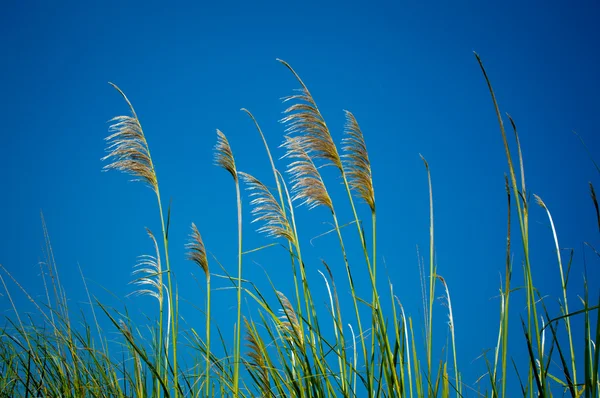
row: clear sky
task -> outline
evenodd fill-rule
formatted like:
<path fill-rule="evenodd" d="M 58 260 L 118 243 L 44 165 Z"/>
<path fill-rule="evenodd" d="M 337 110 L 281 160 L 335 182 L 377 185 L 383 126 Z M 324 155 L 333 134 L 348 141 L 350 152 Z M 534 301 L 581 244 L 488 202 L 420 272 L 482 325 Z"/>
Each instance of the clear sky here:
<path fill-rule="evenodd" d="M 485 362 L 475 359 L 496 343 L 499 303 L 497 297 L 504 266 L 506 236 L 505 155 L 490 96 L 472 51 L 482 56 L 503 111 L 511 114 L 519 127 L 529 191 L 540 195 L 553 213 L 561 246 L 576 249 L 571 281 L 573 306 L 580 294 L 584 260 L 595 298 L 600 274 L 597 257 L 583 247 L 584 240 L 598 245 L 598 232 L 587 181 L 600 188 L 600 177 L 573 131 L 579 132 L 595 156 L 600 144 L 598 116 L 600 84 L 600 8 L 596 2 L 414 2 L 194 2 L 164 6 L 162 2 L 44 2 L 6 1 L 0 14 L 1 141 L 0 146 L 0 262 L 36 297 L 43 293 L 37 262 L 42 256 L 41 209 L 45 214 L 61 276 L 73 306 L 88 302 L 76 264 L 80 264 L 92 293 L 106 303 L 117 305 L 105 288 L 122 299 L 134 314 L 151 313 L 155 304 L 147 297 L 125 299 L 136 256 L 153 250 L 143 227 L 161 231 L 153 192 L 117 173 L 101 173 L 109 118 L 128 111 L 121 98 L 106 82 L 119 84 L 132 101 L 144 127 L 155 162 L 163 198 L 172 198 L 171 253 L 186 322 L 197 328 L 202 317 L 192 306 L 203 304 L 204 292 L 189 275 L 202 273 L 183 257 L 190 222 L 196 222 L 208 248 L 230 272 L 235 273 L 236 239 L 235 192 L 229 175 L 211 164 L 216 127 L 228 135 L 239 168 L 274 185 L 263 145 L 249 118 L 238 109 L 248 107 L 260 123 L 273 150 L 282 142 L 281 99 L 299 85 L 276 58 L 287 60 L 308 84 L 337 141 L 342 138 L 343 109 L 352 110 L 364 131 L 372 163 L 379 218 L 379 260 L 389 276 L 408 313 L 422 326 L 421 298 L 416 246 L 426 255 L 428 242 L 428 197 L 426 173 L 418 153 L 424 154 L 432 168 L 438 271 L 448 282 L 455 312 L 458 359 L 468 384 L 485 372 Z M 331 227 L 327 211 L 299 209 L 300 227 L 307 253 L 307 268 L 324 309 L 327 295 L 317 272 L 324 258 L 332 267 L 344 292 L 342 260 L 334 236 L 308 241 Z M 559 297 L 559 277 L 548 219 L 541 209 L 533 206 L 531 218 L 534 282 L 553 304 Z M 280 290 L 291 292 L 291 274 L 284 253 L 275 249 L 245 258 L 245 276 L 264 286 L 266 270 Z M 216 291 L 216 321 L 228 334 L 235 316 L 235 294 L 229 290 Z M 254 232 L 245 196 L 245 251 L 271 242 Z M 337 176 L 329 169 L 324 174 L 341 213 L 348 209 Z M 435 309 L 439 352 L 445 341 L 445 309 L 440 303 Z M 511 337 L 516 359 L 526 361 L 524 339 L 517 326 Z M 522 284 L 521 251 L 515 238 L 515 285 Z M 6 297 L 0 297 L 1 314 L 11 315 Z M 515 326 L 523 308 L 515 305 Z M 350 213 L 342 214 L 341 223 L 351 221 Z M 12 287 L 17 303 L 27 305 Z M 359 291 L 367 292 L 368 285 L 360 281 Z"/>

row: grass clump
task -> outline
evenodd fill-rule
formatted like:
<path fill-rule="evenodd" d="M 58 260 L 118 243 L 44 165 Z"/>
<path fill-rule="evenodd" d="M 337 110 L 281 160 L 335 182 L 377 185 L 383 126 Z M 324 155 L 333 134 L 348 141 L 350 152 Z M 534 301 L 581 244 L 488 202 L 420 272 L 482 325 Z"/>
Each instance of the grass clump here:
<path fill-rule="evenodd" d="M 219 329 L 220 350 L 211 343 L 211 331 L 218 327 L 211 316 L 211 270 L 200 230 L 193 222 L 187 244 L 187 258 L 201 269 L 205 277 L 205 331 L 180 330 L 179 295 L 169 260 L 170 208 L 164 213 L 157 175 L 141 123 L 125 94 L 113 84 L 129 106 L 130 115 L 114 117 L 107 139 L 106 169 L 121 170 L 148 185 L 156 195 L 162 230 L 159 239 L 148 229 L 155 253 L 141 256 L 133 272 L 134 295 L 146 295 L 157 299 L 157 317 L 146 331 L 132 322 L 126 310 L 120 312 L 90 298 L 92 321 L 83 320 L 82 326 L 75 326 L 58 273 L 45 223 L 46 261 L 41 265 L 46 297 L 36 300 L 5 269 L 0 281 L 14 312 L 0 332 L 0 396 L 245 397 L 415 397 L 514 396 L 516 390 L 524 397 L 600 397 L 598 374 L 600 331 L 598 304 L 589 300 L 587 284 L 576 309 L 566 301 L 572 256 L 565 268 L 552 215 L 546 203 L 535 194 L 535 202 L 545 211 L 551 227 L 561 282 L 562 299 L 559 314 L 549 315 L 544 298 L 535 287 L 530 259 L 529 228 L 530 196 L 526 188 L 522 154 L 515 122 L 508 116 L 519 155 L 515 159 L 492 86 L 480 58 L 476 56 L 493 100 L 508 163 L 508 174 L 505 179 L 507 203 L 506 269 L 501 288 L 498 336 L 491 361 L 485 358 L 487 372 L 473 386 L 464 382 L 457 359 L 454 318 L 450 293 L 451 288 L 438 270 L 435 254 L 433 187 L 430 165 L 423 156 L 429 191 L 429 264 L 421 264 L 424 307 L 424 341 L 416 340 L 412 317 L 406 314 L 391 282 L 383 286 L 377 283 L 377 212 L 373 176 L 365 139 L 356 117 L 348 110 L 340 151 L 307 85 L 287 62 L 279 60 L 293 74 L 301 88 L 285 99 L 283 147 L 287 170 L 278 169 L 258 122 L 248 110 L 242 109 L 252 120 L 265 146 L 275 185 L 273 190 L 251 174 L 238 170 L 230 143 L 224 133 L 218 129 L 214 163 L 229 172 L 235 185 L 237 213 L 237 273 L 226 272 L 225 278 L 235 288 L 237 304 L 233 342 L 227 341 Z M 324 260 L 323 288 L 308 278 L 302 252 L 303 240 L 298 233 L 296 211 L 299 206 L 328 209 L 336 235 L 349 287 L 349 294 L 339 295 L 332 270 Z M 283 292 L 271 282 L 270 289 L 261 289 L 243 276 L 243 259 L 247 253 L 282 246 L 289 256 L 293 291 Z M 524 335 L 511 337 L 523 341 L 528 353 L 528 361 L 509 367 L 510 305 L 514 302 L 512 251 L 522 251 L 526 315 L 521 321 Z M 249 192 L 252 222 L 259 224 L 258 231 L 276 242 L 251 251 L 243 252 L 242 188 Z M 439 283 L 447 309 L 450 359 L 443 359 L 434 346 L 434 304 Z M 351 223 L 341 226 L 336 206 L 321 172 L 323 166 L 334 166 L 346 191 Z M 41 321 L 23 317 L 13 301 L 6 277 L 34 304 Z M 350 260 L 343 228 L 354 223 L 363 258 Z M 108 342 L 100 330 L 97 309 L 118 332 L 121 351 Z M 362 297 L 356 289 L 353 274 L 362 270 L 369 274 L 370 297 Z M 520 247 L 515 250 L 510 221 L 515 207 L 519 226 Z M 328 313 L 319 312 L 313 296 L 317 292 L 328 294 Z M 571 324 L 583 320 L 584 337 L 578 341 Z M 256 310 L 256 318 L 242 314 L 242 302 L 249 302 Z M 594 187 L 590 182 L 590 191 L 600 230 L 600 214 Z M 359 206 L 366 205 L 372 219 L 363 221 L 359 216 Z M 340 302 L 351 300 L 353 312 L 345 313 Z M 183 365 L 191 353 L 199 353 L 192 366 Z M 583 358 L 577 357 L 576 344 L 584 345 Z M 519 386 L 509 386 L 509 380 L 519 380 Z"/>

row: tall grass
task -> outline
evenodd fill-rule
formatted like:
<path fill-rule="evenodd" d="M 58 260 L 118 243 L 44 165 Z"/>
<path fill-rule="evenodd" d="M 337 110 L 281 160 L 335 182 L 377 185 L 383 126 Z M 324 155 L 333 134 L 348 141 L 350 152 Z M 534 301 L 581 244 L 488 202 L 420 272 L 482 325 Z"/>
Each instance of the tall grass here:
<path fill-rule="evenodd" d="M 211 271 L 200 229 L 192 222 L 186 255 L 205 274 L 205 329 L 180 331 L 179 295 L 169 261 L 170 208 L 164 213 L 157 175 L 142 124 L 125 94 L 114 84 L 132 113 L 112 119 L 104 168 L 126 172 L 151 187 L 157 199 L 163 246 L 148 229 L 155 253 L 141 256 L 133 272 L 134 295 L 145 295 L 157 299 L 156 319 L 150 320 L 149 331 L 133 323 L 127 312 L 107 307 L 91 297 L 82 273 L 81 277 L 89 298 L 92 317 L 73 324 L 65 291 L 61 282 L 44 220 L 45 260 L 40 266 L 46 295 L 36 299 L 2 266 L 0 284 L 14 315 L 8 317 L 0 333 L 0 396 L 62 396 L 171 397 L 188 396 L 281 397 L 388 397 L 541 396 L 600 397 L 598 374 L 600 327 L 598 304 L 590 301 L 586 283 L 579 305 L 569 307 L 569 274 L 573 255 L 565 267 L 552 214 L 544 201 L 534 194 L 535 201 L 545 212 L 550 224 L 561 284 L 560 313 L 549 315 L 545 297 L 535 288 L 529 241 L 530 194 L 526 189 L 524 162 L 515 122 L 508 116 L 515 140 L 510 140 L 488 74 L 476 54 L 490 92 L 506 154 L 508 169 L 506 178 L 507 216 L 506 266 L 500 293 L 499 327 L 492 363 L 485 357 L 487 373 L 474 383 L 465 381 L 458 364 L 456 337 L 462 326 L 455 324 L 449 286 L 440 273 L 435 256 L 434 173 L 423 156 L 428 186 L 429 220 L 428 268 L 421 259 L 424 309 L 424 341 L 416 340 L 412 316 L 407 315 L 391 281 L 382 285 L 377 280 L 377 218 L 374 179 L 365 138 L 356 117 L 347 110 L 342 146 L 337 145 L 307 85 L 287 62 L 280 61 L 294 76 L 301 89 L 284 99 L 288 106 L 282 121 L 286 128 L 283 140 L 285 169 L 278 168 L 266 138 L 254 116 L 245 109 L 265 146 L 275 189 L 248 173 L 238 170 L 229 141 L 218 129 L 214 161 L 231 175 L 235 184 L 237 216 L 237 273 L 225 263 L 226 276 L 236 290 L 236 315 L 233 341 L 228 341 L 211 316 Z M 350 292 L 340 295 L 331 267 L 323 260 L 322 286 L 307 278 L 307 270 L 318 266 L 304 261 L 296 213 L 299 206 L 327 208 L 334 228 L 324 234 L 335 234 Z M 249 253 L 283 247 L 289 255 L 293 292 L 284 292 L 269 280 L 270 288 L 261 289 L 242 274 L 243 257 Z M 525 315 L 522 336 L 510 336 L 527 348 L 528 361 L 509 367 L 509 330 L 515 318 L 513 301 L 523 297 L 513 286 L 512 258 L 514 253 L 523 258 Z M 243 251 L 242 190 L 247 189 L 252 220 L 259 225 L 258 232 L 273 241 L 257 249 Z M 436 298 L 441 292 L 447 311 L 449 343 L 437 348 L 433 339 Z M 337 171 L 347 194 L 347 204 L 336 206 L 320 168 L 330 165 Z M 107 340 L 98 319 L 103 315 L 119 334 L 119 350 Z M 22 294 L 36 307 L 36 320 L 17 308 L 12 295 Z M 370 296 L 361 295 L 354 283 L 356 273 L 369 276 Z M 349 259 L 348 233 L 355 233 L 362 258 Z M 515 249 L 510 220 L 516 207 L 521 245 Z M 319 311 L 313 297 L 318 294 L 328 297 L 328 312 Z M 590 182 L 591 199 L 600 231 L 600 213 L 594 188 Z M 342 226 L 337 208 L 350 209 L 350 223 Z M 243 314 L 242 302 L 249 302 L 257 315 Z M 361 220 L 359 206 L 367 206 L 371 220 Z M 583 324 L 584 336 L 575 336 L 573 323 Z M 183 359 L 198 354 L 190 367 L 182 365 Z M 217 329 L 219 348 L 210 340 L 212 331 Z M 343 312 L 341 302 L 351 302 L 352 312 Z M 577 357 L 576 345 L 583 345 L 583 358 Z M 450 359 L 439 354 L 444 351 L 452 353 Z M 516 159 L 510 148 L 517 147 Z"/>

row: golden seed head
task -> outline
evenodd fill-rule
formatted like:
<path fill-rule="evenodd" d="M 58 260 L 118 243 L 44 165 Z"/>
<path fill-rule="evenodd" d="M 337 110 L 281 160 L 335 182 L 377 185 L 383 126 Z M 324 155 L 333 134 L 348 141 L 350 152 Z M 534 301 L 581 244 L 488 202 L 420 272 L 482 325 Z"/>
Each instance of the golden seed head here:
<path fill-rule="evenodd" d="M 239 180 L 238 179 L 236 167 L 232 151 L 228 141 L 224 133 L 217 129 L 217 142 L 215 146 L 215 164 L 225 169 L 231 174 L 235 181 Z"/>
<path fill-rule="evenodd" d="M 192 231 L 189 236 L 189 242 L 185 245 L 188 250 L 187 256 L 188 260 L 192 261 L 202 269 L 208 279 L 210 276 L 207 257 L 205 247 L 201 236 L 195 224 L 191 223 L 191 229 Z"/>

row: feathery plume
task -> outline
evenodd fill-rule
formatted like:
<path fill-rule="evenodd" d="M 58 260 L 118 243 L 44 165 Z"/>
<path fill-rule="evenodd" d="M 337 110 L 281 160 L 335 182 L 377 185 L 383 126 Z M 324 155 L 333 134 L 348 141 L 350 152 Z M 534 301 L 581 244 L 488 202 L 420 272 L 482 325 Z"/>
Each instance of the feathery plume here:
<path fill-rule="evenodd" d="M 210 278 L 208 263 L 205 247 L 201 236 L 195 224 L 191 223 L 191 229 L 192 231 L 189 236 L 189 242 L 184 246 L 188 249 L 187 258 L 198 265 L 204 272 L 207 279 Z"/>
<path fill-rule="evenodd" d="M 246 363 L 249 371 L 258 371 L 259 377 L 255 379 L 261 384 L 259 390 L 264 393 L 270 392 L 271 389 L 269 375 L 267 365 L 263 356 L 259 341 L 260 337 L 256 333 L 246 318 L 244 316 L 244 321 L 246 329 L 246 334 L 245 339 L 247 343 L 246 345 L 251 351 L 247 354 L 249 359 Z"/>
<path fill-rule="evenodd" d="M 287 126 L 286 133 L 293 136 L 300 136 L 303 148 L 315 158 L 324 160 L 334 165 L 342 172 L 342 162 L 328 128 L 310 92 L 299 76 L 289 64 L 282 60 L 278 60 L 292 72 L 302 87 L 296 90 L 298 94 L 288 96 L 283 98 L 283 102 L 294 102 L 284 111 L 285 117 L 280 121 Z"/>
<path fill-rule="evenodd" d="M 361 199 L 367 203 L 373 213 L 375 210 L 375 200 L 371 168 L 365 141 L 363 134 L 354 115 L 348 111 L 344 111 L 346 116 L 345 131 L 347 135 L 343 140 L 344 145 L 343 150 L 345 153 L 343 156 L 345 160 L 344 165 L 351 189 L 355 191 Z"/>
<path fill-rule="evenodd" d="M 293 341 L 297 342 L 300 346 L 304 346 L 304 338 L 302 329 L 292 305 L 286 296 L 282 292 L 276 291 L 277 294 L 281 302 L 283 307 L 280 311 L 282 315 L 280 316 L 281 324 L 281 328 L 290 335 Z"/>
<path fill-rule="evenodd" d="M 215 164 L 225 169 L 231 174 L 235 181 L 237 181 L 238 177 L 235 163 L 232 151 L 228 141 L 224 133 L 217 129 L 217 142 L 215 146 Z"/>
<path fill-rule="evenodd" d="M 157 241 L 150 229 L 146 228 L 147 233 L 154 245 L 155 249 L 155 256 L 147 255 L 142 255 L 138 257 L 138 261 L 132 274 L 136 278 L 129 283 L 139 287 L 139 288 L 133 292 L 128 294 L 128 296 L 137 296 L 148 295 L 154 297 L 161 303 L 163 298 L 162 293 L 162 287 L 163 287 L 160 255 Z"/>
<path fill-rule="evenodd" d="M 290 174 L 292 183 L 292 201 L 301 200 L 300 205 L 305 205 L 310 209 L 314 208 L 320 205 L 327 206 L 333 213 L 333 204 L 318 169 L 309 155 L 306 151 L 301 143 L 301 138 L 297 137 L 285 136 L 285 140 L 282 145 L 286 150 L 285 158 L 289 158 L 294 160 L 288 167 L 287 172 Z"/>
<path fill-rule="evenodd" d="M 132 116 L 117 116 L 110 120 L 111 124 L 109 128 L 110 135 L 104 139 L 108 142 L 106 150 L 108 154 L 102 158 L 102 161 L 110 160 L 110 163 L 104 166 L 104 170 L 115 169 L 134 176 L 136 180 L 140 180 L 146 182 L 156 193 L 158 188 L 156 173 L 152 162 L 148 145 L 139 120 L 132 105 L 121 89 L 111 82 L 110 84 L 120 93 L 127 103 L 131 112 Z"/>
<path fill-rule="evenodd" d="M 250 203 L 253 208 L 251 212 L 255 217 L 252 222 L 259 222 L 263 221 L 264 225 L 259 228 L 258 232 L 264 233 L 268 236 L 273 237 L 282 237 L 293 243 L 294 241 L 294 235 L 287 218 L 281 206 L 274 197 L 266 186 L 256 178 L 247 173 L 239 172 L 239 175 L 246 184 L 252 198 Z"/>

